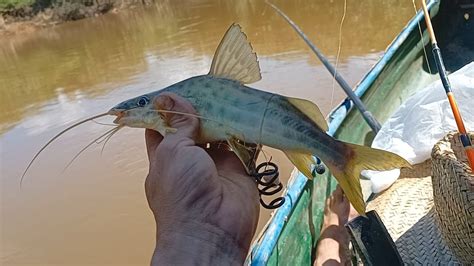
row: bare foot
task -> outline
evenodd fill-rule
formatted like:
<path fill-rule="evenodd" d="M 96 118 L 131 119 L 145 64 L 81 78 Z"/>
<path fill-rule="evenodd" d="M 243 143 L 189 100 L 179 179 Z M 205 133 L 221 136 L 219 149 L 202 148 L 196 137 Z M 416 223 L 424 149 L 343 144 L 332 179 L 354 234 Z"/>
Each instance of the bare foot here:
<path fill-rule="evenodd" d="M 319 241 L 317 247 L 316 254 L 316 258 L 314 265 L 320 266 L 321 265 L 327 266 L 332 265 L 344 265 L 349 263 L 348 249 L 349 243 L 349 236 L 344 226 L 349 221 L 358 215 L 357 211 L 352 207 L 343 193 L 342 189 L 338 185 L 336 189 L 326 201 L 324 213 L 324 219 Z"/>

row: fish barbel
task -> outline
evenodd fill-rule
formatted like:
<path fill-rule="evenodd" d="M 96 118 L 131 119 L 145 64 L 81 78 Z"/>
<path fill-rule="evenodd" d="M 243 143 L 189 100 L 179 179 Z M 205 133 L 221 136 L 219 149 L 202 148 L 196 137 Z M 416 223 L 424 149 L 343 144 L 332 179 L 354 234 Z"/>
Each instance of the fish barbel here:
<path fill-rule="evenodd" d="M 365 214 L 365 204 L 363 199 L 359 177 L 361 170 L 365 169 L 376 170 L 386 170 L 411 166 L 406 160 L 395 154 L 389 152 L 339 141 L 325 133 L 328 128 L 327 124 L 318 107 L 313 103 L 307 100 L 288 97 L 255 89 L 244 85 L 255 82 L 261 79 L 260 69 L 256 55 L 239 25 L 233 24 L 227 31 L 218 47 L 213 59 L 210 72 L 206 75 L 192 77 L 163 89 L 124 101 L 110 110 L 109 114 L 118 115 L 114 123 L 124 126 L 154 129 L 164 135 L 175 130 L 170 128 L 162 114 L 166 111 L 156 105 L 154 100 L 164 92 L 174 93 L 188 100 L 197 111 L 201 123 L 198 142 L 203 143 L 219 141 L 227 141 L 249 172 L 250 159 L 254 159 L 248 152 L 247 144 L 259 144 L 269 146 L 283 151 L 298 170 L 308 178 L 312 178 L 311 167 L 314 163 L 313 154 L 318 156 L 329 168 L 355 209 L 361 214 Z"/>

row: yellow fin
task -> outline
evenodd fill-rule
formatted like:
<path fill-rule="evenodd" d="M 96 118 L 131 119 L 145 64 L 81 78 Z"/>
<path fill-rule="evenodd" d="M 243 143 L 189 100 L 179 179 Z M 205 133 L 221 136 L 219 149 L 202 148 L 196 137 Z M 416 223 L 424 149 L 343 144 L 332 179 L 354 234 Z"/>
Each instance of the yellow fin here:
<path fill-rule="evenodd" d="M 318 106 L 312 102 L 308 100 L 296 98 L 287 97 L 288 101 L 299 110 L 303 113 L 320 127 L 323 131 L 328 131 L 328 125 Z"/>
<path fill-rule="evenodd" d="M 337 180 L 344 192 L 344 193 L 354 207 L 360 214 L 365 215 L 365 204 L 363 197 L 360 181 L 360 174 L 363 169 L 374 170 L 389 170 L 404 167 L 411 167 L 411 165 L 403 158 L 393 153 L 360 145 L 345 143 L 351 151 L 346 154 L 353 154 L 349 157 L 347 162 L 341 162 L 340 166 L 326 162 L 326 165 L 330 168 L 331 172 Z"/>
<path fill-rule="evenodd" d="M 336 179 L 344 192 L 344 194 L 358 213 L 365 216 L 365 211 L 366 207 L 362 192 L 361 185 L 359 177 L 360 173 L 360 170 L 356 170 L 351 167 L 346 167 L 343 172 L 338 169 L 331 166 L 331 164 L 326 164 L 330 169 L 332 174 Z"/>
<path fill-rule="evenodd" d="M 298 152 L 285 150 L 284 152 L 288 158 L 299 171 L 304 174 L 307 178 L 311 180 L 313 177 L 311 171 L 311 165 L 316 163 L 315 162 L 313 157 L 311 154 L 307 154 Z"/>
<path fill-rule="evenodd" d="M 255 172 L 255 168 L 256 164 L 255 162 L 257 158 L 258 152 L 261 148 L 261 145 L 247 145 L 243 144 L 243 142 L 238 139 L 234 137 L 229 138 L 227 142 L 242 163 L 247 173 L 247 174 L 251 175 Z"/>
<path fill-rule="evenodd" d="M 237 24 L 232 24 L 225 34 L 218 47 L 214 56 L 209 74 L 215 77 L 224 78 L 240 81 L 243 84 L 249 84 L 260 80 L 261 78 L 260 69 L 256 54 L 252 50 L 250 43 L 248 42 L 245 34 L 241 31 L 241 27 Z"/>
<path fill-rule="evenodd" d="M 360 145 L 346 143 L 344 144 L 352 149 L 355 155 L 353 160 L 354 165 L 357 165 L 359 172 L 363 169 L 368 170 L 389 170 L 397 168 L 407 167 L 411 168 L 412 167 L 410 163 L 400 156 L 394 153 L 382 150 Z"/>

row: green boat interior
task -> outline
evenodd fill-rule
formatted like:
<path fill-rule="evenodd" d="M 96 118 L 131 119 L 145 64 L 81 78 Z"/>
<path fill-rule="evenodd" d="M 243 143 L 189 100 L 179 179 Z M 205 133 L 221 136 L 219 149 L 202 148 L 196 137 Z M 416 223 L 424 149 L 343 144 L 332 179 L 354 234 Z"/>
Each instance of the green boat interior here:
<path fill-rule="evenodd" d="M 419 31 L 413 31 L 381 73 L 362 98 L 368 108 L 381 123 L 387 120 L 390 116 L 407 97 L 439 78 L 431 50 L 431 44 L 423 22 L 419 24 L 423 35 L 421 42 Z M 474 23 L 471 17 L 465 18 L 474 12 L 474 5 L 464 4 L 461 0 L 454 6 L 452 1 L 444 1 L 440 3 L 439 8 L 435 7 L 432 12 L 432 22 L 448 73 L 454 72 L 470 62 L 474 61 Z M 352 110 L 334 136 L 339 139 L 361 144 L 370 145 L 374 137 L 369 128 L 356 110 Z"/>
<path fill-rule="evenodd" d="M 401 44 L 392 57 L 383 68 L 381 72 L 374 80 L 361 98 L 366 105 L 368 110 L 372 112 L 378 121 L 383 124 L 408 97 L 439 78 L 433 58 L 430 40 L 423 20 L 419 24 L 420 30 L 415 28 Z M 314 252 L 320 232 L 322 222 L 325 199 L 335 187 L 337 183 L 327 170 L 324 175 L 317 175 L 315 179 L 307 183 L 300 197 L 294 203 L 294 208 L 266 265 L 299 265 L 314 261 L 315 256 Z M 443 1 L 436 4 L 431 10 L 432 22 L 448 73 L 452 73 L 470 62 L 474 61 L 474 4 L 464 1 Z M 338 139 L 348 142 L 366 145 L 370 146 L 374 137 L 373 133 L 359 112 L 354 107 L 348 113 L 334 135 Z"/>

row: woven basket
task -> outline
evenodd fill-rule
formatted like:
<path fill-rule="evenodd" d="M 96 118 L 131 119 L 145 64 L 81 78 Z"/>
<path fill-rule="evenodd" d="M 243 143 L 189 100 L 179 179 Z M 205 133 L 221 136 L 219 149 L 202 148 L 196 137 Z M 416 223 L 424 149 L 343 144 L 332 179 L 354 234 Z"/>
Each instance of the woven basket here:
<path fill-rule="evenodd" d="M 446 243 L 463 264 L 474 265 L 474 177 L 468 164 L 467 159 L 458 134 L 450 133 L 442 140 L 435 145 L 432 151 L 432 179 L 434 199 L 434 203 L 437 214 L 436 221 L 439 228 Z M 470 134 L 471 139 L 473 139 L 474 134 Z"/>
<path fill-rule="evenodd" d="M 461 162 L 457 162 L 456 156 L 447 156 L 454 161 L 448 162 L 444 154 L 447 150 L 443 144 L 447 138 L 453 141 L 453 134 L 449 134 L 446 138 L 439 142 L 432 151 L 442 149 L 443 155 L 435 156 L 433 161 L 429 160 L 417 165 L 412 169 L 402 169 L 400 178 L 388 189 L 375 197 L 367 206 L 368 210 L 375 209 L 379 214 L 396 245 L 404 262 L 410 265 L 435 265 L 472 264 L 473 253 L 472 248 L 474 243 L 473 232 L 473 216 L 474 208 L 473 181 L 472 176 L 466 179 L 469 172 L 461 157 Z M 454 141 L 454 153 L 460 156 L 461 150 L 459 144 Z M 438 173 L 444 173 L 442 177 Z M 431 176 L 433 172 L 433 182 Z"/>

